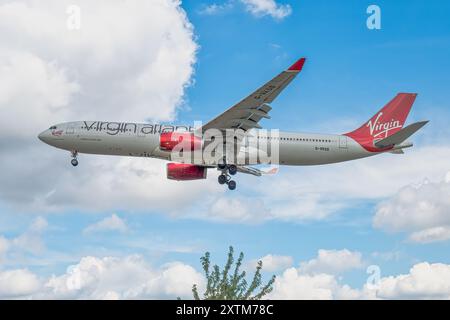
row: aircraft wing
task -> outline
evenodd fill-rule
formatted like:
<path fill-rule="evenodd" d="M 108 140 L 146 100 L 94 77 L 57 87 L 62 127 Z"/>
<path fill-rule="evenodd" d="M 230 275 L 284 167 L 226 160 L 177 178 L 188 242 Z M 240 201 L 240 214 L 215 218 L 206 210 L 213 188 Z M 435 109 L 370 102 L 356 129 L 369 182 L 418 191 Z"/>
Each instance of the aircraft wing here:
<path fill-rule="evenodd" d="M 297 75 L 301 71 L 305 61 L 305 58 L 301 58 L 286 70 L 281 73 L 235 105 L 230 108 L 209 122 L 202 126 L 202 132 L 212 128 L 221 130 L 226 129 L 240 129 L 247 131 L 253 128 L 261 128 L 259 121 L 263 118 L 270 119 L 269 112 L 272 108 L 269 105 L 281 92 Z"/>
<path fill-rule="evenodd" d="M 249 174 L 257 176 L 261 176 L 267 174 L 274 174 L 278 172 L 278 168 L 276 167 L 266 170 L 261 170 L 253 167 L 247 166 L 237 166 L 237 171 L 242 173 Z"/>

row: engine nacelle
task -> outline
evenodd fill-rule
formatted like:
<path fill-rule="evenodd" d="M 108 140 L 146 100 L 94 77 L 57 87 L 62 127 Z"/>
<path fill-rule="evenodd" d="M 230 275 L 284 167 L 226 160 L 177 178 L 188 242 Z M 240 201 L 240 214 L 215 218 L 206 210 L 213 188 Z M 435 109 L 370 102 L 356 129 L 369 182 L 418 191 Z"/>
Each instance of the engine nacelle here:
<path fill-rule="evenodd" d="M 182 181 L 191 180 L 206 179 L 207 173 L 207 168 L 205 167 L 190 164 L 174 163 L 167 163 L 167 178 L 171 180 L 177 180 Z"/>
<path fill-rule="evenodd" d="M 165 132 L 160 134 L 160 149 L 166 151 L 172 151 L 177 145 L 179 150 L 183 149 L 182 150 L 187 152 L 202 149 L 202 142 L 201 138 L 197 137 L 192 133 L 182 132 Z"/>

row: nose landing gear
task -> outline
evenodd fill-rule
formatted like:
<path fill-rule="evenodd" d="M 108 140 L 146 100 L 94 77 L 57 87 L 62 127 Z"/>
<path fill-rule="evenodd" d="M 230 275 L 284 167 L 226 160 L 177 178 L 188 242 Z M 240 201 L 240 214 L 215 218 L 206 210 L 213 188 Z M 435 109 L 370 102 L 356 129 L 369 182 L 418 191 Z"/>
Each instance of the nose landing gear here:
<path fill-rule="evenodd" d="M 72 159 L 71 162 L 72 166 L 76 167 L 78 165 L 78 161 L 77 158 L 78 152 L 76 150 L 72 150 L 74 151 L 71 151 L 71 155 Z"/>

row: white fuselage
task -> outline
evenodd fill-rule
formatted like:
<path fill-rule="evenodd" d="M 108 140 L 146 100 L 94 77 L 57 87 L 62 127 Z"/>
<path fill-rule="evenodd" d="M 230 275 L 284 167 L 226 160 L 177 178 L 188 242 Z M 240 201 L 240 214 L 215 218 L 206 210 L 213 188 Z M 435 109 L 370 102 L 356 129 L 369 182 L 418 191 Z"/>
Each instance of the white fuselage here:
<path fill-rule="evenodd" d="M 193 129 L 188 126 L 178 126 L 155 124 L 145 124 L 110 122 L 92 121 L 79 121 L 59 124 L 41 133 L 38 137 L 46 143 L 55 147 L 79 153 L 159 158 L 172 161 L 171 153 L 160 149 L 160 132 L 175 131 L 189 131 Z M 276 164 L 287 165 L 315 165 L 333 163 L 356 159 L 378 154 L 378 152 L 369 152 L 352 139 L 343 135 L 283 132 L 279 131 L 277 135 L 279 154 Z M 260 164 L 259 160 L 255 159 L 252 163 L 245 163 L 249 165 Z M 258 139 L 254 136 L 247 139 Z"/>

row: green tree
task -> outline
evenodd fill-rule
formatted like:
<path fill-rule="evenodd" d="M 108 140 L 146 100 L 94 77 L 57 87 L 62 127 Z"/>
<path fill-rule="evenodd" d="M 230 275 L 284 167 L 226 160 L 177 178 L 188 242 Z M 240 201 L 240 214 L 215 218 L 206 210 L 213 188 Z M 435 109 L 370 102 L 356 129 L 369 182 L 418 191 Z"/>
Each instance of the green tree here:
<path fill-rule="evenodd" d="M 218 265 L 214 265 L 211 271 L 210 253 L 206 252 L 200 259 L 206 276 L 206 290 L 203 295 L 203 299 L 208 300 L 259 300 L 264 296 L 273 290 L 273 284 L 275 280 L 275 275 L 273 275 L 266 285 L 262 286 L 262 279 L 261 275 L 262 261 L 258 261 L 255 274 L 249 286 L 246 278 L 246 271 L 239 271 L 245 254 L 241 252 L 231 275 L 230 272 L 234 262 L 234 250 L 230 245 L 226 264 L 222 271 L 220 269 Z M 195 283 L 192 289 L 193 295 L 195 300 L 201 300 L 196 283 Z"/>

